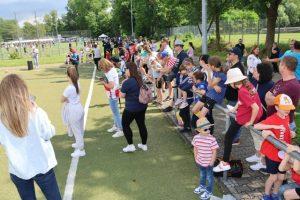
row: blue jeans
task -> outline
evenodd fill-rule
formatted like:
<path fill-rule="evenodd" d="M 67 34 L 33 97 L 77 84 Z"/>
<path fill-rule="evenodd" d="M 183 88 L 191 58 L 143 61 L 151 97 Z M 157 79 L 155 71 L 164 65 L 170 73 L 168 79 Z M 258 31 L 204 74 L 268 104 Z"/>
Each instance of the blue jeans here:
<path fill-rule="evenodd" d="M 59 189 L 57 183 L 54 171 L 55 170 L 51 169 L 45 174 L 39 174 L 32 178 L 28 180 L 25 180 L 18 177 L 12 174 L 10 174 L 11 179 L 17 188 L 19 194 L 22 200 L 36 200 L 36 198 L 34 186 L 35 181 L 40 188 L 44 195 L 46 199 L 51 200 L 61 200 L 61 197 Z"/>
<path fill-rule="evenodd" d="M 109 102 L 112 113 L 113 113 L 114 123 L 118 129 L 122 130 L 121 116 L 120 113 L 119 109 L 118 102 L 119 99 L 117 98 L 115 99 L 109 98 Z"/>
<path fill-rule="evenodd" d="M 241 129 L 239 129 L 233 141 L 234 142 L 240 139 L 241 131 Z M 228 101 L 228 105 L 235 106 L 237 102 L 235 101 Z M 230 117 L 230 121 L 232 124 L 233 119 L 234 121 L 235 119 Z"/>
<path fill-rule="evenodd" d="M 207 189 L 206 190 L 210 193 L 212 193 L 213 189 L 214 181 L 213 171 L 213 167 L 212 166 L 202 167 L 201 165 L 197 165 L 199 169 L 200 173 L 200 186 Z M 207 185 L 206 183 L 207 180 Z"/>
<path fill-rule="evenodd" d="M 286 184 L 280 186 L 279 193 L 278 191 L 278 196 L 280 200 L 284 200 L 284 196 L 283 195 L 285 191 L 291 189 L 300 188 L 300 185 L 299 185 L 294 182 Z"/>

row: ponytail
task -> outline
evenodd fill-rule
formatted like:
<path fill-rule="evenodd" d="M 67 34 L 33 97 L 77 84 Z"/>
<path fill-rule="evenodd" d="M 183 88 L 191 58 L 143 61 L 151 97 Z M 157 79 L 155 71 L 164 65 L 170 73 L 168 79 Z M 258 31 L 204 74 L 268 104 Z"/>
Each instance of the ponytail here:
<path fill-rule="evenodd" d="M 76 89 L 76 93 L 78 94 L 80 93 L 79 88 L 78 81 L 78 77 L 79 79 L 77 71 L 75 67 L 68 67 L 67 70 L 67 74 L 70 79 L 71 79 L 72 83 Z"/>

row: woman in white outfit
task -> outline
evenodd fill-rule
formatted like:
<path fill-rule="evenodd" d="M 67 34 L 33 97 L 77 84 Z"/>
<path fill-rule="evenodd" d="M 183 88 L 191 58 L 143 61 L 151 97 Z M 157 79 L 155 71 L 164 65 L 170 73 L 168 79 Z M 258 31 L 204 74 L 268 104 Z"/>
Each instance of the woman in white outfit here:
<path fill-rule="evenodd" d="M 251 54 L 248 56 L 247 61 L 247 68 L 248 66 L 247 73 L 248 77 L 250 81 L 253 81 L 253 73 L 254 69 L 258 66 L 257 65 L 261 63 L 261 59 L 259 57 L 259 47 L 258 45 L 254 45 L 251 51 Z"/>
<path fill-rule="evenodd" d="M 63 95 L 61 101 L 64 105 L 63 106 L 63 112 L 62 110 L 63 120 L 64 123 L 67 127 L 69 136 L 73 136 L 74 134 L 75 140 L 76 142 L 72 144 L 72 147 L 76 150 L 70 155 L 73 157 L 78 157 L 85 156 L 84 143 L 83 134 L 84 136 L 84 110 L 80 100 L 80 92 L 78 80 L 78 75 L 75 67 L 68 67 L 67 70 L 67 75 L 69 82 L 69 86 L 64 90 Z"/>
<path fill-rule="evenodd" d="M 0 145 L 3 147 L 8 158 L 10 176 L 17 189 L 21 199 L 36 199 L 34 184 L 34 182 L 39 186 L 46 199 L 57 200 L 61 200 L 61 196 L 59 190 L 55 175 L 54 168 L 57 164 L 57 162 L 53 148 L 50 140 L 55 134 L 55 128 L 51 123 L 45 111 L 37 106 L 37 105 L 30 97 L 28 89 L 24 81 L 17 74 L 10 74 L 3 79 L 0 84 Z"/>

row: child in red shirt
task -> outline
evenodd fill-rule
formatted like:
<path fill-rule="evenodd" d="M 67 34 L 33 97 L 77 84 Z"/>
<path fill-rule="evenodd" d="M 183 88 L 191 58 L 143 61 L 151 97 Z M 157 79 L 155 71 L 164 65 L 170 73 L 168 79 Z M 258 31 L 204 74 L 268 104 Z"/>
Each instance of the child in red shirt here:
<path fill-rule="evenodd" d="M 271 135 L 279 140 L 289 144 L 291 143 L 291 134 L 289 126 L 289 116 L 290 110 L 296 109 L 295 108 L 292 101 L 289 96 L 283 94 L 279 94 L 281 95 L 276 96 L 274 100 L 274 104 L 276 108 L 277 112 L 258 124 L 255 125 L 254 128 L 259 130 L 263 130 L 262 135 L 265 139 L 266 138 Z M 273 144 L 266 140 L 264 140 L 262 144 L 260 152 L 265 156 L 266 164 L 266 170 L 270 175 L 265 184 L 265 194 L 262 199 L 265 200 L 278 199 L 278 191 L 281 184 L 285 177 L 284 172 L 279 171 L 279 167 L 281 160 L 278 155 L 279 151 Z M 273 186 L 273 194 L 271 192 Z"/>

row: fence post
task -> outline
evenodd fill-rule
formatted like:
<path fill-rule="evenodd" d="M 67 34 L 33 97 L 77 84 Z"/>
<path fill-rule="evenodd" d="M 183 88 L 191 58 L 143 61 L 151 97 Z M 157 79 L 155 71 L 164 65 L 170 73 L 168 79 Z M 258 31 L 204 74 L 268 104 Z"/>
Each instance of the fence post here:
<path fill-rule="evenodd" d="M 280 18 L 278 18 L 278 34 L 277 41 L 277 45 L 279 45 L 280 37 Z"/>
<path fill-rule="evenodd" d="M 242 39 L 244 42 L 244 22 L 242 18 Z"/>
<path fill-rule="evenodd" d="M 257 26 L 257 45 L 259 45 L 260 39 L 260 19 L 258 19 Z"/>

